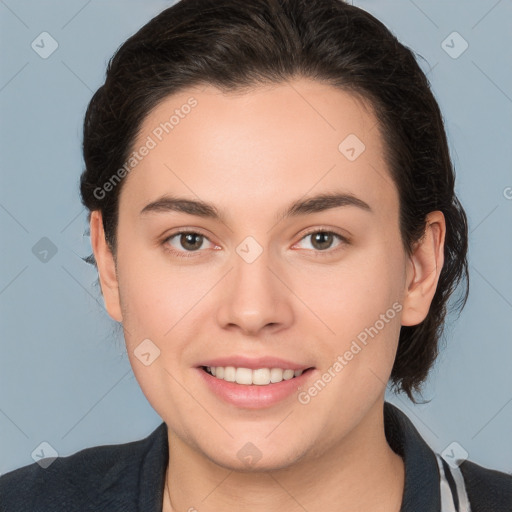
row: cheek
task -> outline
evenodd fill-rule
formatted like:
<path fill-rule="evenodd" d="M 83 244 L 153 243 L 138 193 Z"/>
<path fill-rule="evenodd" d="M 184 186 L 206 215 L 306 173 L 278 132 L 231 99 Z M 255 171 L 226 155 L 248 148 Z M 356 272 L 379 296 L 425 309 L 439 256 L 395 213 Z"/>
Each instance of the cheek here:
<path fill-rule="evenodd" d="M 379 392 L 385 387 L 393 365 L 400 331 L 403 290 L 403 271 L 404 257 L 400 249 L 389 247 L 385 253 L 381 246 L 373 251 L 368 251 L 351 259 L 328 274 L 317 272 L 302 279 L 298 294 L 317 317 L 308 313 L 308 320 L 303 327 L 311 329 L 315 323 L 319 334 L 317 338 L 318 352 L 322 357 L 322 371 L 330 371 L 338 377 L 332 391 L 345 397 L 354 398 Z"/>
<path fill-rule="evenodd" d="M 379 250 L 356 253 L 340 263 L 337 267 L 320 267 L 303 272 L 296 272 L 293 276 L 294 288 L 306 307 L 310 310 L 310 319 L 317 317 L 318 327 L 330 334 L 347 339 L 353 337 L 366 328 L 371 326 L 396 303 L 400 304 L 403 297 L 403 256 L 398 250 L 385 252 Z M 394 307 L 388 316 L 392 320 L 396 319 L 398 306 Z"/>
<path fill-rule="evenodd" d="M 213 277 L 199 275 L 192 279 L 193 272 L 182 272 L 146 262 L 142 266 L 140 261 L 130 261 L 125 259 L 124 264 L 119 270 L 120 293 L 122 300 L 124 333 L 127 351 L 133 371 L 142 391 L 150 403 L 164 419 L 168 411 L 177 410 L 194 412 L 193 405 L 179 383 L 183 381 L 195 357 L 191 352 L 191 339 L 201 339 L 201 323 L 196 320 L 201 310 L 198 300 L 212 287 Z M 193 384 L 188 383 L 186 389 L 194 395 Z"/>
<path fill-rule="evenodd" d="M 153 337 L 164 340 L 171 332 L 188 314 L 194 307 L 200 297 L 204 295 L 212 285 L 213 281 L 205 270 L 198 271 L 185 267 L 172 266 L 160 255 L 141 253 L 138 258 L 125 257 L 119 267 L 119 280 L 121 301 L 123 312 L 123 323 L 130 334 L 136 333 L 145 337 Z"/>
<path fill-rule="evenodd" d="M 377 272 L 375 266 L 362 273 L 343 275 L 338 287 L 330 286 L 317 289 L 317 300 L 310 308 L 318 312 L 329 331 L 314 319 L 309 321 L 309 330 L 315 321 L 323 334 L 316 337 L 319 377 L 308 389 L 302 389 L 298 398 L 301 404 L 311 404 L 311 410 L 330 411 L 323 427 L 326 436 L 350 430 L 355 422 L 385 391 L 394 362 L 400 329 L 401 304 L 399 290 L 389 275 Z"/>

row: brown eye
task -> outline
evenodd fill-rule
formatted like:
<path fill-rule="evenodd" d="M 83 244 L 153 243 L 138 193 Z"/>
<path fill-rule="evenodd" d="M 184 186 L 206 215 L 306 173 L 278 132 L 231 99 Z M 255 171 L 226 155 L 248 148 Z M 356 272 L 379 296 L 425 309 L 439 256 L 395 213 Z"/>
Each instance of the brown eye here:
<path fill-rule="evenodd" d="M 200 248 L 205 238 L 201 235 L 196 233 L 181 233 L 180 236 L 179 241 L 182 247 L 188 250 L 196 250 Z"/>
<path fill-rule="evenodd" d="M 319 250 L 324 250 L 330 248 L 333 242 L 334 238 L 333 233 L 327 232 L 316 232 L 311 235 L 311 242 L 313 247 Z"/>
<path fill-rule="evenodd" d="M 190 231 L 180 231 L 166 238 L 163 242 L 163 244 L 166 250 L 177 256 L 184 257 L 192 256 L 196 253 L 201 254 L 202 250 L 208 248 L 207 244 L 209 243 L 213 246 L 214 244 L 205 236 L 199 233 Z"/>
<path fill-rule="evenodd" d="M 305 235 L 297 245 L 302 244 L 305 240 L 310 239 L 310 247 L 304 247 L 315 253 L 322 253 L 331 254 L 338 249 L 339 249 L 344 245 L 349 245 L 349 240 L 340 234 L 326 230 L 316 230 L 318 231 L 313 231 Z"/>

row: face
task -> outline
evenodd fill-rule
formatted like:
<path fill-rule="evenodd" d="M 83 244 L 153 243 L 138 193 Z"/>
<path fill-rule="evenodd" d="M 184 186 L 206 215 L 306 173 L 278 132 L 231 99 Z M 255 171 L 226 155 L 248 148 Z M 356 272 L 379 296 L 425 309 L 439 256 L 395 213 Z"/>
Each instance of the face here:
<path fill-rule="evenodd" d="M 428 309 L 429 298 L 416 299 L 414 279 L 421 278 L 421 257 L 416 262 L 404 252 L 399 229 L 399 198 L 383 157 L 383 143 L 372 110 L 347 92 L 314 81 L 298 80 L 269 87 L 258 87 L 246 93 L 224 93 L 212 87 L 189 90 L 165 99 L 144 121 L 133 149 L 149 148 L 127 175 L 120 195 L 116 269 L 102 244 L 101 224 L 96 215 L 90 225 L 99 236 L 95 249 L 106 306 L 111 316 L 123 324 L 129 358 L 136 377 L 147 399 L 167 424 L 171 434 L 215 463 L 232 468 L 246 467 L 247 455 L 257 459 L 259 469 L 281 468 L 326 452 L 349 437 L 382 399 L 395 356 L 401 324 L 414 324 Z M 215 367 L 216 377 L 205 372 L 207 366 Z M 279 370 L 299 370 L 296 377 Z M 233 378 L 253 385 L 227 382 Z"/>

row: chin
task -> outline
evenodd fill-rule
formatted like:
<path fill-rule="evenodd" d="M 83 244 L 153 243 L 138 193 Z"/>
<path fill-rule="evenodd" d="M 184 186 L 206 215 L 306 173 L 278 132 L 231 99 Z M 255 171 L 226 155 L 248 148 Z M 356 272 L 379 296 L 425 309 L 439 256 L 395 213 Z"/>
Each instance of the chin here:
<path fill-rule="evenodd" d="M 207 453 L 203 452 L 207 458 L 219 466 L 231 471 L 246 473 L 261 473 L 286 469 L 300 461 L 304 456 L 305 450 L 299 453 L 289 445 L 285 447 L 287 451 L 283 450 L 277 453 L 274 447 L 268 446 L 259 448 L 254 444 L 249 441 L 243 443 L 240 448 L 235 449 L 235 457 L 232 456 L 233 450 L 228 450 L 221 452 L 217 450 L 215 453 Z"/>

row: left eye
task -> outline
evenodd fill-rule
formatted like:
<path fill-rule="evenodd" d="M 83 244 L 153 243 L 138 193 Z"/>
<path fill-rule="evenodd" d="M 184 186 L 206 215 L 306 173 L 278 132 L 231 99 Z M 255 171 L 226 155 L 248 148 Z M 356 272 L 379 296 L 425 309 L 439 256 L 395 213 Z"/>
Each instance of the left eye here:
<path fill-rule="evenodd" d="M 342 245 L 344 243 L 348 243 L 348 240 L 344 237 L 336 233 L 329 231 L 315 231 L 304 236 L 301 241 L 306 239 L 311 238 L 311 248 L 318 251 L 324 251 L 331 248 L 335 239 L 339 241 L 338 245 Z"/>

